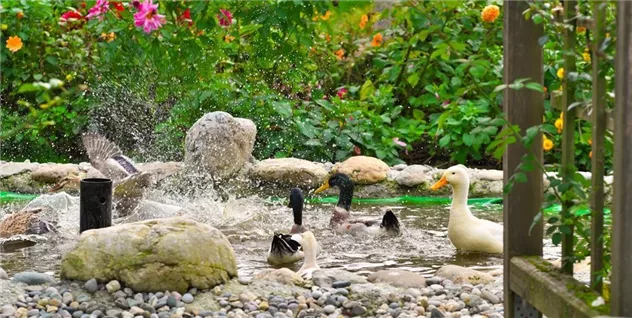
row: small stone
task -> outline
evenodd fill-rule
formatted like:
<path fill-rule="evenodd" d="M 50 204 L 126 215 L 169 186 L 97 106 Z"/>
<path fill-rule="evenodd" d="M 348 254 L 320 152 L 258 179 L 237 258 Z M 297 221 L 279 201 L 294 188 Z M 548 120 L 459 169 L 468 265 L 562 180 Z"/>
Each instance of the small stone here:
<path fill-rule="evenodd" d="M 93 278 L 89 280 L 84 284 L 84 287 L 88 292 L 93 293 L 97 291 L 98 289 L 98 284 L 95 278 Z"/>
<path fill-rule="evenodd" d="M 51 298 L 49 303 L 51 306 L 60 307 L 61 307 L 62 303 L 62 301 L 56 298 Z"/>
<path fill-rule="evenodd" d="M 15 307 L 9 304 L 5 305 L 3 305 L 0 309 L 0 313 L 3 315 L 11 316 L 15 314 L 17 310 L 16 309 Z"/>
<path fill-rule="evenodd" d="M 367 311 L 368 310 L 364 307 L 358 304 L 358 305 L 353 306 L 351 310 L 351 315 L 354 316 L 360 316 L 364 315 Z"/>
<path fill-rule="evenodd" d="M 493 304 L 497 304 L 501 302 L 500 301 L 499 297 L 488 291 L 484 290 L 483 290 L 480 295 L 483 299 L 487 300 Z"/>
<path fill-rule="evenodd" d="M 478 307 L 481 312 L 485 312 L 490 310 L 491 307 L 487 304 L 482 304 Z"/>
<path fill-rule="evenodd" d="M 349 281 L 336 281 L 332 283 L 332 288 L 343 288 L 347 287 L 351 285 L 351 282 Z"/>
<path fill-rule="evenodd" d="M 99 310 L 94 310 L 90 315 L 91 318 L 96 317 L 100 317 L 104 314 Z"/>
<path fill-rule="evenodd" d="M 26 308 L 18 308 L 15 312 L 15 316 L 19 317 L 23 317 L 27 315 L 28 311 Z"/>
<path fill-rule="evenodd" d="M 122 315 L 121 313 L 121 318 L 134 318 L 134 315 L 127 311 L 123 311 Z"/>
<path fill-rule="evenodd" d="M 122 298 L 117 298 L 114 303 L 116 307 L 123 309 L 129 309 L 130 307 L 127 301 L 126 300 Z"/>
<path fill-rule="evenodd" d="M 234 308 L 243 308 L 243 303 L 239 301 L 235 301 L 230 303 L 230 306 Z"/>
<path fill-rule="evenodd" d="M 74 299 L 73 295 L 69 292 L 64 292 L 62 296 L 62 302 L 67 305 L 73 301 Z"/>
<path fill-rule="evenodd" d="M 463 301 L 467 307 L 474 307 L 478 306 L 481 302 L 482 301 L 480 297 L 476 295 L 465 293 L 461 293 L 460 297 Z"/>
<path fill-rule="evenodd" d="M 58 309 L 58 307 L 49 305 L 49 306 L 46 307 L 46 312 L 51 313 L 56 312 Z"/>
<path fill-rule="evenodd" d="M 155 312 L 155 308 L 152 306 L 146 303 L 142 303 L 144 304 L 140 304 L 139 307 L 143 309 L 145 311 L 150 313 L 150 314 Z"/>
<path fill-rule="evenodd" d="M 84 313 L 81 311 L 75 311 L 74 313 L 73 311 L 72 317 L 75 318 L 81 318 L 79 317 L 83 316 Z"/>
<path fill-rule="evenodd" d="M 156 309 L 161 308 L 167 306 L 167 301 L 165 300 L 159 300 L 161 301 L 157 301 L 155 305 L 154 303 L 154 308 Z"/>
<path fill-rule="evenodd" d="M 333 305 L 328 305 L 323 308 L 323 310 L 328 314 L 332 314 L 336 309 L 337 308 Z"/>
<path fill-rule="evenodd" d="M 141 315 L 145 312 L 144 311 L 142 308 L 135 306 L 130 309 L 130 313 L 134 316 Z"/>
<path fill-rule="evenodd" d="M 268 310 L 269 306 L 268 302 L 264 301 L 263 301 L 259 304 L 259 308 L 261 311 L 265 311 Z"/>
<path fill-rule="evenodd" d="M 46 274 L 35 272 L 22 272 L 14 275 L 12 279 L 13 282 L 20 282 L 29 285 L 41 285 L 56 282 L 52 276 Z"/>
<path fill-rule="evenodd" d="M 430 289 L 436 292 L 444 289 L 445 288 L 441 285 L 437 284 L 432 284 L 431 286 L 430 284 Z"/>
<path fill-rule="evenodd" d="M 91 300 L 91 297 L 87 295 L 83 294 L 85 295 L 79 295 L 76 299 L 77 302 L 82 303 L 87 302 Z"/>
<path fill-rule="evenodd" d="M 212 311 L 205 310 L 198 312 L 198 316 L 205 317 L 214 315 Z"/>
<path fill-rule="evenodd" d="M 37 309 L 32 309 L 27 312 L 27 317 L 29 317 L 38 316 L 39 314 L 39 310 Z"/>
<path fill-rule="evenodd" d="M 192 294 L 190 293 L 185 293 L 182 297 L 182 302 L 186 303 L 187 304 L 192 303 L 194 300 L 194 298 Z"/>
<path fill-rule="evenodd" d="M 109 293 L 114 293 L 122 288 L 120 284 L 117 280 L 112 280 L 106 284 L 106 288 Z"/>
<path fill-rule="evenodd" d="M 257 296 L 251 292 L 247 290 L 240 294 L 239 299 L 240 301 L 245 303 L 246 302 L 254 300 Z"/>
<path fill-rule="evenodd" d="M 436 308 L 432 308 L 430 318 L 441 318 L 445 317 L 443 313 L 442 313 Z"/>

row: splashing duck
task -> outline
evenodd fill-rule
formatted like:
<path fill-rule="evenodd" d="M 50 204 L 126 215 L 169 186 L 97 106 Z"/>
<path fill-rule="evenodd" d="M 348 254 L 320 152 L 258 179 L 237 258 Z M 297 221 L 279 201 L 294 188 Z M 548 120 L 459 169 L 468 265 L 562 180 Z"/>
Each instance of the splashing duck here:
<path fill-rule="evenodd" d="M 113 194 L 117 200 L 117 212 L 121 215 L 128 215 L 136 206 L 140 200 L 143 194 L 145 189 L 153 184 L 152 174 L 140 172 L 133 163 L 131 159 L 123 155 L 118 146 L 101 135 L 94 133 L 90 133 L 83 136 L 83 143 L 90 160 L 91 165 L 106 177 L 112 180 L 114 189 Z M 80 181 L 85 175 L 72 174 L 63 178 L 48 191 L 55 192 L 67 187 L 79 189 Z"/>
<path fill-rule="evenodd" d="M 300 276 L 304 279 L 312 279 L 313 272 L 320 269 L 319 265 L 318 265 L 316 260 L 319 248 L 319 244 L 318 244 L 314 235 L 311 231 L 307 231 L 301 236 L 296 238 L 303 248 L 304 252 L 304 263 L 297 273 Z"/>
<path fill-rule="evenodd" d="M 375 234 L 383 233 L 393 235 L 400 235 L 400 224 L 396 216 L 391 210 L 387 210 L 381 220 L 377 219 L 369 219 L 351 218 L 350 209 L 353 197 L 354 184 L 348 175 L 341 173 L 335 173 L 326 180 L 323 185 L 313 193 L 316 194 L 335 186 L 340 189 L 338 204 L 334 207 L 332 216 L 330 220 L 330 226 L 338 232 L 356 234 L 360 233 Z"/>
<path fill-rule="evenodd" d="M 300 188 L 291 188 L 288 207 L 292 207 L 293 213 L 294 223 L 288 235 L 280 232 L 275 232 L 272 241 L 270 249 L 267 258 L 268 263 L 272 265 L 286 264 L 293 263 L 304 258 L 304 250 L 301 245 L 302 235 L 306 230 L 302 223 L 302 214 L 304 203 L 304 197 Z M 319 254 L 321 250 L 320 246 L 317 246 L 317 254 Z"/>
<path fill-rule="evenodd" d="M 466 167 L 462 165 L 457 165 L 449 168 L 444 171 L 440 180 L 431 187 L 432 190 L 438 190 L 449 183 L 452 187 L 453 194 L 448 226 L 448 236 L 453 245 L 459 250 L 469 252 L 479 252 L 497 254 L 503 253 L 503 226 L 490 221 L 477 218 L 472 214 L 467 205 L 469 187 L 470 181 L 468 172 Z"/>

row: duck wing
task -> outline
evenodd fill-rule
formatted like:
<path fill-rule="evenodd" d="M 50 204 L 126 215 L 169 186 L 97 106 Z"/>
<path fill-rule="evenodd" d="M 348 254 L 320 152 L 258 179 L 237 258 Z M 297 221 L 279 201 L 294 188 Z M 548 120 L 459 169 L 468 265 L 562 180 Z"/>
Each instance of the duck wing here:
<path fill-rule="evenodd" d="M 119 147 L 100 134 L 90 133 L 83 136 L 83 142 L 92 166 L 93 166 L 105 176 L 114 180 L 119 180 L 131 175 L 139 172 L 130 159 L 123 155 Z"/>

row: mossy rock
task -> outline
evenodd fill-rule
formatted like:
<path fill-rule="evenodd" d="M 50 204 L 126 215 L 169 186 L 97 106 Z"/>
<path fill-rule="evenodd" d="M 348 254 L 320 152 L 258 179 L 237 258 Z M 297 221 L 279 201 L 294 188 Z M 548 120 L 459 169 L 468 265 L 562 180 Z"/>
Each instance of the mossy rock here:
<path fill-rule="evenodd" d="M 102 282 L 117 280 L 136 291 L 145 292 L 171 290 L 186 292 L 189 288 L 208 289 L 224 283 L 237 276 L 236 260 L 232 247 L 225 236 L 218 230 L 210 226 L 185 218 L 175 217 L 118 225 L 106 228 L 86 231 L 82 233 L 77 244 L 73 250 L 64 256 L 61 267 L 61 276 L 65 279 L 87 280 L 94 278 Z"/>

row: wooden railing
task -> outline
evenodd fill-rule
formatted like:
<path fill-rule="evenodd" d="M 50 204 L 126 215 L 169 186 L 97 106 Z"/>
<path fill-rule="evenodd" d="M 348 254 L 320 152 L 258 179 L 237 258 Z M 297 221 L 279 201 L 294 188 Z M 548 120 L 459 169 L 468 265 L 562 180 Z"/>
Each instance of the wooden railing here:
<path fill-rule="evenodd" d="M 573 231 L 562 236 L 562 269 L 558 270 L 542 259 L 543 224 L 529 231 L 529 226 L 541 209 L 543 188 L 542 171 L 528 172 L 528 182 L 515 184 L 512 191 L 504 196 L 504 232 L 505 316 L 510 317 L 538 317 L 542 313 L 550 317 L 594 317 L 607 314 L 622 317 L 632 317 L 632 198 L 626 191 L 632 188 L 632 136 L 632 101 L 632 1 L 617 1 L 617 39 L 615 71 L 616 80 L 614 116 L 606 110 L 606 79 L 598 72 L 604 55 L 598 53 L 605 38 L 605 17 L 608 1 L 592 1 L 593 21 L 590 27 L 593 33 L 592 52 L 592 106 L 590 114 L 576 107 L 569 109 L 573 102 L 573 84 L 565 79 L 560 102 L 554 100 L 553 105 L 561 108 L 564 114 L 561 171 L 563 180 L 571 179 L 575 156 L 574 147 L 575 119 L 579 117 L 592 123 L 591 230 L 591 288 L 572 279 L 573 265 Z M 543 51 L 537 40 L 543 35 L 543 27 L 525 18 L 524 13 L 529 7 L 528 2 L 504 0 L 504 83 L 508 85 L 521 78 L 528 78 L 543 84 Z M 604 311 L 604 306 L 593 306 L 592 301 L 599 297 L 603 289 L 599 274 L 603 267 L 604 195 L 604 146 L 606 129 L 613 130 L 615 138 L 614 165 L 614 185 L 612 233 L 612 258 L 610 307 Z M 504 111 L 509 121 L 519 126 L 522 131 L 541 123 L 543 111 L 543 96 L 531 90 L 504 90 Z M 507 149 L 503 160 L 504 180 L 507 182 L 528 151 L 520 144 L 512 144 Z M 564 0 L 564 21 L 574 26 L 577 1 Z M 564 44 L 566 52 L 575 52 L 575 27 L 565 29 Z M 567 75 L 575 69 L 575 54 L 565 54 L 564 66 Z M 542 160 L 542 139 L 537 139 L 530 150 L 537 160 Z M 571 202 L 562 202 L 562 218 L 570 217 Z"/>

